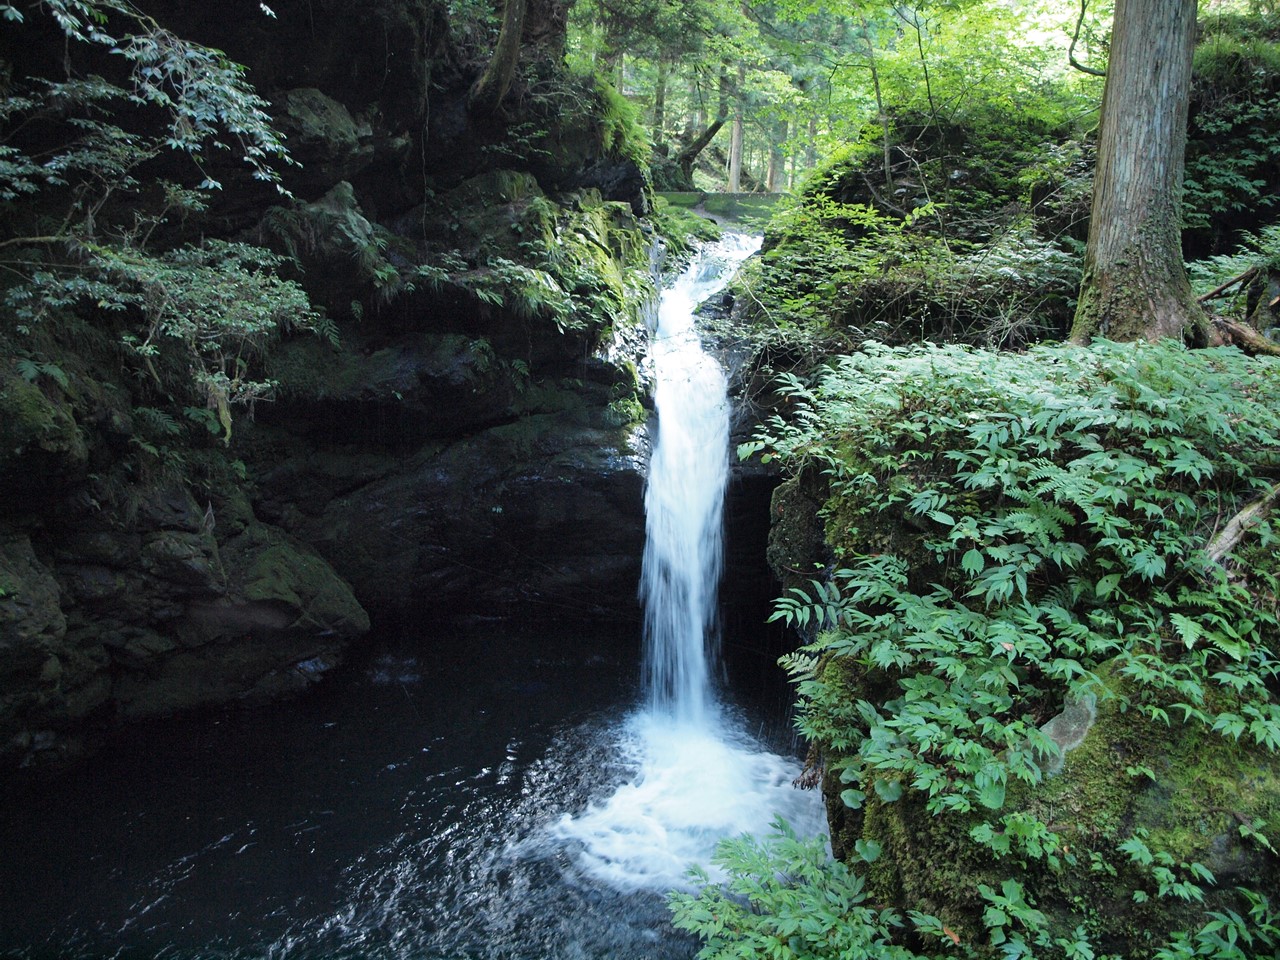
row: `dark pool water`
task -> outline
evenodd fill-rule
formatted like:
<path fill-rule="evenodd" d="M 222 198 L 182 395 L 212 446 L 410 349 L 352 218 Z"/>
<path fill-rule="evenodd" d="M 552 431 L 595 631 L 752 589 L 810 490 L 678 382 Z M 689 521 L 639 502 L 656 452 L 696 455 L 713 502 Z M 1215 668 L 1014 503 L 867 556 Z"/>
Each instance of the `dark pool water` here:
<path fill-rule="evenodd" d="M 637 703 L 639 643 L 632 629 L 580 632 L 546 629 L 521 634 L 474 628 L 387 642 L 315 695 L 268 710 L 230 712 L 135 728 L 97 756 L 49 778 L 0 785 L 0 958 L 392 958 L 396 960 L 601 958 L 671 960 L 693 956 L 697 945 L 672 929 L 660 890 L 618 891 L 576 870 L 570 851 L 532 841 L 551 823 L 607 796 L 635 772 L 616 754 L 618 731 Z M 764 705 L 771 719 L 740 720 L 766 739 L 789 738 L 774 704 Z"/>

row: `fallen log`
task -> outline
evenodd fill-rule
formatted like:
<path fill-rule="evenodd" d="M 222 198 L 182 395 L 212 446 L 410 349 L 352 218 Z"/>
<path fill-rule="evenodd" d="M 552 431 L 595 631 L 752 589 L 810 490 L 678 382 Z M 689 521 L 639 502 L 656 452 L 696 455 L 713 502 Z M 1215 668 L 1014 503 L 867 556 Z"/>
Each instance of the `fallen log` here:
<path fill-rule="evenodd" d="M 1256 355 L 1280 356 L 1280 345 L 1247 325 L 1221 317 L 1214 317 L 1211 322 L 1222 336 L 1225 342 L 1234 344 L 1246 352 Z"/>

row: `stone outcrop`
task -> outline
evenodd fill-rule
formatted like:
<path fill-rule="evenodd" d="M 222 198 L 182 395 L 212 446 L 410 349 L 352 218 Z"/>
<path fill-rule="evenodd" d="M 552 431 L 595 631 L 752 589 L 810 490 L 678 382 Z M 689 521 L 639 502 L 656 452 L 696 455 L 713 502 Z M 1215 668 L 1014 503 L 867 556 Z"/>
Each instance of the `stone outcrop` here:
<path fill-rule="evenodd" d="M 1150 956 L 1166 944 L 1171 931 L 1198 929 L 1213 911 L 1248 912 L 1237 888 L 1248 887 L 1275 902 L 1280 890 L 1272 837 L 1280 826 L 1280 757 L 1248 734 L 1234 739 L 1170 710 L 1163 722 L 1142 709 L 1142 695 L 1115 660 L 1097 665 L 1090 682 L 1065 697 L 1060 710 L 1039 726 L 1053 750 L 1039 757 L 1043 779 L 1033 784 L 1011 778 L 997 823 L 986 809 L 929 811 L 924 790 L 879 791 L 864 780 L 862 805 L 853 809 L 840 796 L 850 787 L 839 775 L 842 752 L 828 744 L 814 744 L 810 759 L 820 772 L 834 855 L 857 865 L 873 902 L 937 916 L 961 944 L 985 944 L 990 933 L 981 922 L 991 903 L 982 895 L 1014 877 L 1046 920 L 1049 935 L 1067 943 L 1078 929 L 1086 929 L 1095 951 L 1115 956 Z M 849 556 L 889 551 L 911 559 L 911 576 L 929 584 L 943 581 L 936 559 L 924 546 L 928 536 L 906 511 L 858 515 L 855 493 L 833 494 L 817 471 L 807 470 L 778 487 L 773 497 L 769 557 L 778 579 L 804 586 L 799 570 L 821 570 L 837 545 Z M 851 705 L 864 701 L 880 709 L 902 697 L 901 673 L 861 659 L 826 657 L 815 663 L 816 676 Z M 1170 866 L 1169 877 L 1195 880 L 1194 864 L 1213 874 L 1200 897 L 1161 890 L 1150 865 L 1123 852 L 1136 841 L 1148 846 Z M 1041 822 L 1055 837 L 1055 855 L 1044 858 L 1018 846 L 1016 825 Z M 993 830 L 1014 839 L 1005 857 L 976 841 L 974 832 Z M 1222 688 L 1209 695 L 1226 709 L 1232 695 Z"/>
<path fill-rule="evenodd" d="M 203 169 L 224 188 L 208 195 L 209 210 L 157 232 L 160 245 L 206 236 L 249 241 L 297 258 L 295 277 L 326 316 L 327 339 L 295 334 L 255 361 L 278 386 L 271 401 L 234 411 L 234 432 L 214 430 L 217 413 L 182 393 L 182 369 L 131 378 L 120 365 L 117 317 L 78 316 L 42 330 L 37 362 L 0 368 L 0 764 L 68 751 L 95 724 L 288 694 L 326 674 L 371 627 L 464 616 L 633 617 L 643 535 L 644 385 L 637 371 L 650 248 L 645 177 L 634 162 L 605 146 L 597 91 L 566 75 L 537 93 L 522 76 L 500 114 L 480 122 L 466 112 L 466 94 L 480 63 L 442 5 L 425 0 L 382 0 L 356 5 L 277 0 L 269 17 L 256 2 L 220 8 L 171 0 L 150 0 L 138 6 L 174 33 L 224 50 L 247 69 L 299 164 L 281 169 L 290 197 L 245 177 L 234 151 L 210 151 Z M 18 76 L 56 74 L 63 37 L 50 18 L 34 16 L 0 40 L 0 55 Z M 545 17 L 528 56 L 554 56 L 564 23 Z M 161 158 L 147 174 L 182 180 L 184 157 Z"/>
<path fill-rule="evenodd" d="M 303 689 L 342 660 L 348 643 L 368 630 L 368 618 L 349 587 L 316 552 L 279 529 L 258 521 L 239 494 L 201 506 L 182 488 L 140 487 L 120 492 L 134 500 L 128 511 L 106 510 L 100 502 L 82 497 L 60 503 L 61 509 L 24 533 L 11 528 L 0 543 L 0 690 L 0 751 L 24 758 L 74 746 L 78 724 L 93 715 L 152 716 L 232 701 L 253 701 Z"/>

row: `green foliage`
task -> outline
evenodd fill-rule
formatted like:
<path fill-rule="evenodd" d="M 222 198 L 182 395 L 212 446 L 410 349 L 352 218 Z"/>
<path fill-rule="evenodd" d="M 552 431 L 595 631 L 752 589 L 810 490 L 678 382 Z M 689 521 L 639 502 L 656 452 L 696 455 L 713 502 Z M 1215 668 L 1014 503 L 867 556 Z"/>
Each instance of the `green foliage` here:
<path fill-rule="evenodd" d="M 668 254 L 679 260 L 692 253 L 698 243 L 714 241 L 721 236 L 721 230 L 714 221 L 694 214 L 685 209 L 672 205 L 665 198 L 657 197 L 651 219 L 656 229 L 666 242 Z"/>
<path fill-rule="evenodd" d="M 700 894 L 674 893 L 669 898 L 676 927 L 698 935 L 706 944 L 697 955 L 700 960 L 720 960 L 732 957 L 762 957 L 796 960 L 837 957 L 875 957 L 884 960 L 905 960 L 916 955 L 893 943 L 905 920 L 894 911 L 870 904 L 863 879 L 843 863 L 829 861 L 821 840 L 801 840 L 784 821 L 778 820 L 764 841 L 749 836 L 722 842 L 712 862 L 730 875 L 725 885 L 705 886 Z M 710 876 L 696 869 L 690 877 L 699 884 L 709 884 Z"/>
<path fill-rule="evenodd" d="M 1280 43 L 1276 43 L 1277 24 L 1262 19 L 1223 15 L 1205 21 L 1205 36 L 1196 48 L 1193 96 L 1197 106 L 1190 124 L 1184 199 L 1184 225 L 1193 230 L 1208 233 L 1225 213 L 1256 215 L 1276 203 L 1273 172 L 1280 157 L 1280 128 L 1275 120 L 1280 110 Z"/>
<path fill-rule="evenodd" d="M 1268 757 L 1280 753 L 1280 633 L 1272 519 L 1257 512 L 1244 538 L 1211 555 L 1209 544 L 1247 504 L 1275 497 L 1280 466 L 1280 379 L 1273 365 L 1229 350 L 1188 351 L 1175 344 L 1096 344 L 1090 348 L 1040 347 L 1019 355 L 953 347 L 891 348 L 869 344 L 862 353 L 835 359 L 811 387 L 792 376 L 782 387 L 790 418 L 774 418 L 739 453 L 765 455 L 790 469 L 822 475 L 830 491 L 824 522 L 835 561 L 827 574 L 778 602 L 776 618 L 803 628 L 812 641 L 784 660 L 801 694 L 800 730 L 824 752 L 827 774 L 853 817 L 934 817 L 941 832 L 961 830 L 988 872 L 967 895 L 982 906 L 982 944 L 955 939 L 958 956 L 1093 957 L 1087 911 L 1073 934 L 1062 932 L 1070 917 L 1041 911 L 1035 890 L 1080 868 L 1080 854 L 1055 825 L 1014 799 L 1033 795 L 1064 748 L 1052 739 L 1045 722 L 1084 695 L 1118 698 L 1131 715 L 1202 739 L 1201 752 L 1245 746 Z M 1193 857 L 1178 856 L 1131 823 L 1114 848 L 1095 851 L 1095 864 L 1139 909 L 1160 901 L 1203 912 L 1199 929 L 1145 931 L 1155 956 L 1263 956 L 1276 947 L 1274 907 L 1259 891 L 1241 891 L 1232 907 L 1210 871 Z M 759 878 L 788 870 L 782 857 L 755 859 L 733 846 L 731 869 Z M 701 915 L 700 933 L 718 935 L 716 958 L 757 934 L 740 923 L 723 933 Z M 852 869 L 870 877 L 879 868 L 863 847 L 850 850 Z M 853 916 L 849 923 L 867 937 L 869 921 Z M 919 939 L 896 934 L 889 943 L 909 946 Z M 676 916 L 692 917 L 684 900 Z"/>
<path fill-rule="evenodd" d="M 50 318 L 83 309 L 139 318 L 138 326 L 127 325 L 120 342 L 162 389 L 179 392 L 193 387 L 200 400 L 216 411 L 228 440 L 231 432 L 231 404 L 248 404 L 267 395 L 273 384 L 253 377 L 253 363 L 282 330 L 320 329 L 319 319 L 299 285 L 274 273 L 285 259 L 260 248 L 221 241 L 207 241 L 199 247 L 182 247 L 156 255 L 128 245 L 82 244 L 82 260 L 75 271 L 38 270 L 27 283 L 10 288 L 6 299 L 15 317 L 28 329 Z M 53 367 L 28 361 L 19 367 L 24 376 L 40 372 L 58 379 Z"/>
<path fill-rule="evenodd" d="M 3 193 L 29 192 L 33 181 L 26 176 L 43 175 L 49 183 L 62 182 L 66 170 L 91 169 L 113 154 L 113 145 L 128 148 L 130 165 L 164 147 L 186 153 L 198 163 L 206 148 L 233 149 L 219 137 L 230 137 L 255 178 L 280 185 L 274 163 L 289 162 L 287 151 L 271 124 L 266 103 L 245 79 L 245 69 L 220 51 L 179 38 L 123 0 L 45 0 L 40 10 L 53 18 L 71 43 L 84 44 L 123 59 L 129 74 L 129 86 L 117 87 L 97 77 L 63 83 L 42 82 L 32 97 L 8 97 L 0 117 L 6 120 L 16 112 L 112 100 L 157 109 L 167 118 L 168 129 L 161 137 L 140 137 L 115 126 L 82 118 L 78 121 L 85 133 L 84 146 L 74 147 L 40 163 L 9 147 L 4 159 L 18 169 L 1 169 Z M 5 19 L 22 23 L 23 13 L 6 4 Z M 220 184 L 206 176 L 200 186 L 215 188 Z"/>
<path fill-rule="evenodd" d="M 766 249 L 757 266 L 748 265 L 746 280 L 758 293 L 754 317 L 780 327 L 810 327 L 843 332 L 849 344 L 871 337 L 889 342 L 909 342 L 924 339 L 959 340 L 987 345 L 1022 345 L 1059 332 L 1071 308 L 1080 277 L 1077 258 L 1037 235 L 1029 217 L 1011 221 L 981 245 L 948 238 L 939 227 L 944 211 L 928 203 L 903 216 L 883 212 L 872 205 L 840 202 L 816 189 L 776 214 L 766 233 Z"/>
<path fill-rule="evenodd" d="M 1269 304 L 1268 279 L 1280 273 L 1280 224 L 1270 224 L 1255 232 L 1245 231 L 1239 236 L 1239 245 L 1233 253 L 1214 256 L 1186 264 L 1188 277 L 1196 293 L 1204 296 L 1216 291 L 1223 291 L 1214 299 L 1213 308 L 1216 314 L 1256 323 L 1261 330 L 1268 333 L 1273 324 Z"/>
<path fill-rule="evenodd" d="M 178 404 L 193 400 L 212 411 L 229 440 L 232 404 L 250 404 L 268 393 L 272 384 L 255 376 L 253 365 L 269 341 L 284 329 L 313 329 L 333 338 L 336 330 L 313 311 L 299 286 L 278 276 L 286 261 L 258 247 L 214 241 L 164 250 L 153 241 L 158 232 L 172 236 L 173 223 L 203 211 L 206 192 L 219 187 L 205 166 L 211 152 L 225 150 L 238 154 L 253 177 L 281 187 L 277 165 L 291 162 L 261 99 L 246 80 L 244 68 L 216 50 L 183 40 L 124 0 L 49 0 L 32 9 L 54 20 L 65 39 L 66 79 L 14 77 L 0 97 L 0 192 L 7 228 L 0 244 L 9 322 L 0 335 L 33 356 L 88 318 L 121 347 L 148 389 Z M 194 162 L 196 187 L 142 177 L 140 167 L 174 150 Z M 67 390 L 68 380 L 56 364 L 24 358 L 18 372 L 32 381 L 46 376 Z M 116 84 L 87 71 L 105 58 L 119 60 L 121 81 Z M 7 29 L 21 43 L 27 13 L 6 4 Z M 137 443 L 156 446 L 141 435 Z"/>
<path fill-rule="evenodd" d="M 595 81 L 595 92 L 602 106 L 600 124 L 602 147 L 606 154 L 615 154 L 629 159 L 642 171 L 648 171 L 651 154 L 650 142 L 640 125 L 640 113 L 638 108 L 607 81 L 597 77 Z"/>
<path fill-rule="evenodd" d="M 793 466 L 822 464 L 836 499 L 831 508 L 839 570 L 804 600 L 830 630 L 805 652 L 854 660 L 901 678 L 899 696 L 864 716 L 862 732 L 848 730 L 841 690 L 818 679 L 804 681 L 804 732 L 822 742 L 859 743 L 860 756 L 846 763 L 846 781 L 867 782 L 891 770 L 927 794 L 931 811 L 991 806 L 996 781 L 1039 779 L 1041 758 L 1052 753 L 1035 721 L 1056 712 L 1066 692 L 1114 657 L 1135 685 L 1135 706 L 1160 717 L 1176 704 L 1186 717 L 1226 730 L 1206 691 L 1225 687 L 1256 715 L 1253 741 L 1272 748 L 1277 711 L 1269 686 L 1280 673 L 1274 651 L 1277 616 L 1257 603 L 1257 590 L 1270 597 L 1271 573 L 1234 565 L 1230 576 L 1202 553 L 1213 525 L 1271 487 L 1267 475 L 1280 464 L 1280 382 L 1272 371 L 1229 351 L 1188 353 L 1170 345 L 1112 347 L 1101 343 L 1095 349 L 1043 348 L 1018 357 L 958 349 L 876 349 L 839 360 L 812 392 L 793 378 L 787 390 L 801 411 L 791 426 L 776 420 L 746 451 L 768 449 Z M 902 516 L 926 530 L 917 558 L 875 538 L 891 516 Z M 1250 529 L 1263 545 L 1274 536 L 1268 520 Z M 931 583 L 917 582 L 925 557 L 936 567 Z M 778 606 L 782 619 L 799 619 L 794 599 Z"/>

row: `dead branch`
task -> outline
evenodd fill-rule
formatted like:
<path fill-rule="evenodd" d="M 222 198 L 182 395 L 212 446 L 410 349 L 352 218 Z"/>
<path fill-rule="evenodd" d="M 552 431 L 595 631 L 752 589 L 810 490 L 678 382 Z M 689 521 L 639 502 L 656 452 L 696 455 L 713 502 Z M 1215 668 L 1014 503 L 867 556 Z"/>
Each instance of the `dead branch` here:
<path fill-rule="evenodd" d="M 1237 546 L 1251 527 L 1261 519 L 1280 495 L 1279 483 L 1260 498 L 1247 505 L 1234 516 L 1206 548 L 1206 554 L 1211 562 L 1218 563 Z"/>
<path fill-rule="evenodd" d="M 1211 322 L 1227 343 L 1232 343 L 1251 355 L 1280 356 L 1280 345 L 1248 326 L 1222 317 L 1214 317 Z"/>
<path fill-rule="evenodd" d="M 1197 302 L 1204 303 L 1217 298 L 1230 288 L 1245 281 L 1252 279 L 1259 271 L 1258 266 L 1252 266 L 1237 276 L 1227 281 L 1208 293 L 1198 298 Z"/>

